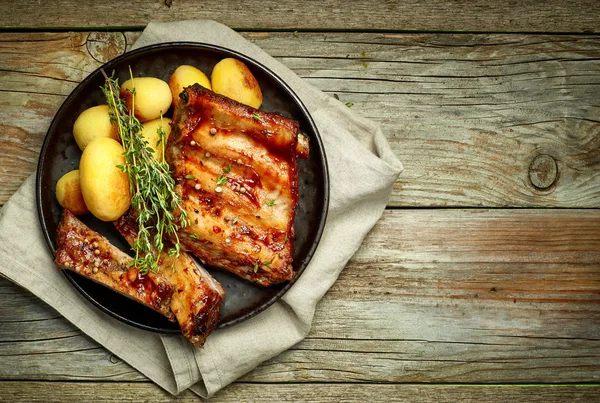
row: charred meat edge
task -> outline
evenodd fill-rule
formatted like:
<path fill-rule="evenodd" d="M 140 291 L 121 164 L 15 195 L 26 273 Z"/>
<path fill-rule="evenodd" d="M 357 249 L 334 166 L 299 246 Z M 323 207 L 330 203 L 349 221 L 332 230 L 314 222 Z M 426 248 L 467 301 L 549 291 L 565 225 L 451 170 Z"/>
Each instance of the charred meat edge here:
<path fill-rule="evenodd" d="M 164 250 L 159 257 L 159 262 L 160 273 L 174 286 L 174 293 L 172 297 L 170 307 L 180 326 L 182 334 L 195 345 L 201 347 L 204 343 L 206 338 L 213 331 L 219 320 L 219 311 L 225 292 L 219 283 L 203 268 L 197 264 L 192 257 L 185 252 L 181 252 L 179 256 L 169 256 Z M 131 209 L 113 224 L 130 245 L 137 239 L 138 227 L 134 212 Z M 165 247 L 165 251 L 173 246 L 167 243 Z"/>
<path fill-rule="evenodd" d="M 55 262 L 59 268 L 73 271 L 124 295 L 166 316 L 169 320 L 174 321 L 175 317 L 170 309 L 171 301 L 174 290 L 171 284 L 161 275 L 151 272 L 143 276 L 136 267 L 130 267 L 132 258 L 111 244 L 106 238 L 89 228 L 67 209 L 64 209 L 57 231 L 57 250 L 55 256 Z"/>

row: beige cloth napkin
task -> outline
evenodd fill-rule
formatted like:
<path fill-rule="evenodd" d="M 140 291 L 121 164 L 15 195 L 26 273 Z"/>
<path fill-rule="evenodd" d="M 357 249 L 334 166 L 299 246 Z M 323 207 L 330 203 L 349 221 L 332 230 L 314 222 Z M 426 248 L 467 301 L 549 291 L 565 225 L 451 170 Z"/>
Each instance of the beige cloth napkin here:
<path fill-rule="evenodd" d="M 230 48 L 255 59 L 272 70 L 291 86 L 307 107 L 316 123 L 323 139 L 329 166 L 331 190 L 329 217 L 320 244 L 310 264 L 294 286 L 276 303 L 264 312 L 238 325 L 213 332 L 202 349 L 195 348 L 181 336 L 156 334 L 128 326 L 104 314 L 82 297 L 56 269 L 41 233 L 34 198 L 34 178 L 30 177 L 0 211 L 0 273 L 38 296 L 92 338 L 168 391 L 174 394 L 189 388 L 203 397 L 210 396 L 262 362 L 275 356 L 303 339 L 309 331 L 316 304 L 335 281 L 346 263 L 357 250 L 365 236 L 380 217 L 386 205 L 392 185 L 403 168 L 376 124 L 357 116 L 346 106 L 304 82 L 294 73 L 229 28 L 213 21 L 186 21 L 171 23 L 150 23 L 136 43 L 135 48 L 159 42 L 188 41 L 208 43 Z"/>

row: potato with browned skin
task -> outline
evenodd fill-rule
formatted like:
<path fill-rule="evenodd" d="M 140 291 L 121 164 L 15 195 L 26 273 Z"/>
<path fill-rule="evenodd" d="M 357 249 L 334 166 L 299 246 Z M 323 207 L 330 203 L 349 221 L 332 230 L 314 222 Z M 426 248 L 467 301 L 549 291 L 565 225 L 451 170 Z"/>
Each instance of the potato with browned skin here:
<path fill-rule="evenodd" d="M 183 89 L 196 83 L 205 88 L 212 90 L 211 82 L 206 75 L 202 71 L 195 67 L 190 65 L 181 65 L 174 71 L 169 80 L 169 86 L 171 90 L 173 100 L 172 101 L 173 107 L 177 107 L 179 100 L 179 95 L 183 90 Z"/>
<path fill-rule="evenodd" d="M 230 58 L 226 58 L 217 63 L 214 67 L 211 75 L 212 87 L 213 91 L 244 104 L 259 109 L 263 100 L 263 95 L 257 80 L 246 65 L 242 62 L 236 59 Z"/>
<path fill-rule="evenodd" d="M 62 176 L 58 181 L 56 185 L 56 196 L 59 203 L 62 207 L 69 210 L 77 215 L 88 213 L 89 211 L 82 194 L 80 186 L 80 170 L 73 170 Z"/>

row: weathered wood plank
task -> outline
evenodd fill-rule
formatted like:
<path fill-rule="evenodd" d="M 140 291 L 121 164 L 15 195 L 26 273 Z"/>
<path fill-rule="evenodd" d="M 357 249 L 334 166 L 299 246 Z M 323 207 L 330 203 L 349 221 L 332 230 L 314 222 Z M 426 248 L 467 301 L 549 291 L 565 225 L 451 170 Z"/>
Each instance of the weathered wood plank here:
<path fill-rule="evenodd" d="M 307 339 L 246 375 L 242 380 L 249 382 L 459 382 L 472 383 L 599 382 L 600 369 L 600 210 L 388 210 L 317 308 L 312 330 Z M 144 381 L 143 377 L 83 335 L 30 295 L 5 281 L 0 281 L 0 380 L 85 380 Z"/>
<path fill-rule="evenodd" d="M 593 36 L 505 35 L 371 34 L 336 33 L 310 34 L 266 33 L 243 34 L 314 85 L 346 102 L 352 102 L 355 112 L 379 122 L 406 169 L 394 187 L 390 206 L 600 207 L 600 197 L 600 107 L 597 98 L 600 81 L 600 38 Z M 92 33 L 89 41 L 87 33 L 20 33 L 0 35 L 0 103 L 6 113 L 0 137 L 0 204 L 4 203 L 33 169 L 44 134 L 60 104 L 81 79 L 134 41 L 139 33 Z"/>
<path fill-rule="evenodd" d="M 390 204 L 398 206 L 540 206 L 599 207 L 600 183 L 595 173 L 600 166 L 599 142 L 600 110 L 596 97 L 600 67 L 600 43 L 596 37 L 584 44 L 578 38 L 451 35 L 426 35 L 422 36 L 384 35 L 347 38 L 314 35 L 305 46 L 293 46 L 294 51 L 269 49 L 271 53 L 314 85 L 329 93 L 337 94 L 343 102 L 352 102 L 356 112 L 381 123 L 394 150 L 407 167 L 396 184 Z M 532 161 L 541 154 L 557 165 L 556 177 L 545 179 L 543 189 L 535 187 L 529 178 L 550 175 L 550 166 L 535 174 Z M 266 48 L 275 39 L 260 41 L 259 46 Z"/>
<path fill-rule="evenodd" d="M 234 383 L 215 395 L 210 402 L 272 402 L 277 403 L 285 401 L 296 402 L 361 402 L 370 401 L 393 402 L 489 402 L 525 401 L 550 403 L 557 402 L 591 402 L 600 398 L 600 388 L 595 385 L 559 385 L 545 386 L 541 385 L 511 386 L 435 385 L 426 385 L 404 384 L 399 385 L 373 384 L 268 384 Z M 63 402 L 78 401 L 84 396 L 97 402 L 133 402 L 150 401 L 158 403 L 163 402 L 198 402 L 200 398 L 188 390 L 175 398 L 152 383 L 117 383 L 79 382 L 57 383 L 31 382 L 0 382 L 0 401 L 15 402 Z"/>
<path fill-rule="evenodd" d="M 71 0 L 61 1 L 60 6 L 50 3 L 32 1 L 5 0 L 0 4 L 1 27 L 37 28 L 106 27 L 142 27 L 151 21 L 170 21 L 196 19 L 213 19 L 238 29 L 293 29 L 386 30 L 510 32 L 599 32 L 600 9 L 594 0 L 575 0 L 557 3 L 530 0 L 493 2 L 478 0 L 465 2 L 437 0 L 420 1 L 416 0 L 376 2 L 361 0 L 353 1 L 351 6 L 338 0 L 313 1 L 273 0 L 234 3 L 206 0 L 200 4 L 191 0 L 138 0 L 129 2 L 126 8 L 117 0 L 106 0 L 100 3 L 91 0 L 81 1 Z"/>

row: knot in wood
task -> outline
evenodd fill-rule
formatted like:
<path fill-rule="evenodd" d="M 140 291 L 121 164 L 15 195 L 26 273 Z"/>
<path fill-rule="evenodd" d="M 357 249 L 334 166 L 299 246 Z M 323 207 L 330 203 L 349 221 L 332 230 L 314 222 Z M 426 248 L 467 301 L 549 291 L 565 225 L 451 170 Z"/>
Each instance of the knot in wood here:
<path fill-rule="evenodd" d="M 119 32 L 93 32 L 88 35 L 86 43 L 87 49 L 92 58 L 101 63 L 105 63 L 124 53 L 126 49 L 126 39 L 123 33 Z"/>
<path fill-rule="evenodd" d="M 555 159 L 551 156 L 546 154 L 542 154 L 535 157 L 532 161 L 529 167 L 529 178 L 532 185 L 536 188 L 542 190 L 548 189 L 550 187 L 555 183 L 558 175 L 558 168 Z"/>

